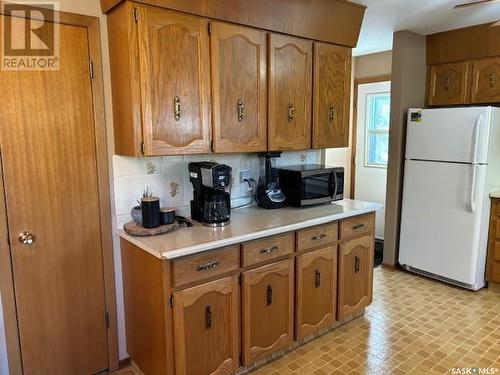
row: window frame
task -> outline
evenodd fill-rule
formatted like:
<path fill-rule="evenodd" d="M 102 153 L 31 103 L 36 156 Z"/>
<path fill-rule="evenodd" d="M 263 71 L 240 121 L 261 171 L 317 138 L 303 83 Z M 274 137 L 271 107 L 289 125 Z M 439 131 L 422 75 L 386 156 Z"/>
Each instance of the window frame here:
<path fill-rule="evenodd" d="M 386 133 L 389 138 L 389 129 L 370 129 L 370 124 L 372 112 L 373 102 L 372 98 L 377 96 L 388 95 L 390 101 L 391 97 L 391 91 L 380 91 L 382 92 L 371 93 L 366 95 L 365 112 L 365 129 L 364 162 L 364 167 L 371 168 L 384 169 L 388 169 L 388 161 L 386 164 L 370 163 L 368 159 L 369 155 L 370 135 L 385 135 Z"/>

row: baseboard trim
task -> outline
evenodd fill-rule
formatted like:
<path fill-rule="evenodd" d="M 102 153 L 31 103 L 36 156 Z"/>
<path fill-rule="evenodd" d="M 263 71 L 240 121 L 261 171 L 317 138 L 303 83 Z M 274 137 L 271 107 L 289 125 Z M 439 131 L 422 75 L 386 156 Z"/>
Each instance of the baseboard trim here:
<path fill-rule="evenodd" d="M 382 268 L 386 269 L 390 271 L 396 271 L 398 268 L 398 266 L 396 265 L 386 263 L 382 263 Z"/>

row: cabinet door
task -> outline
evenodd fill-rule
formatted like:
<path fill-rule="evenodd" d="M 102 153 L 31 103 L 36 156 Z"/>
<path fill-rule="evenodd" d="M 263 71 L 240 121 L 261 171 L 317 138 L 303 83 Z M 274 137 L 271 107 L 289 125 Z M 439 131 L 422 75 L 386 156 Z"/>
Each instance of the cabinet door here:
<path fill-rule="evenodd" d="M 373 256 L 374 248 L 374 239 L 372 235 L 368 235 L 363 237 L 346 242 L 340 245 L 339 258 L 339 277 L 338 300 L 338 319 L 342 320 L 346 317 L 362 310 L 371 303 L 372 299 Z"/>
<path fill-rule="evenodd" d="M 292 344 L 293 339 L 294 281 L 293 258 L 265 266 L 243 273 L 243 347 L 244 365 L 248 365 L 269 354 Z"/>
<path fill-rule="evenodd" d="M 337 282 L 337 246 L 331 246 L 325 248 L 301 255 L 297 257 L 297 314 L 296 318 L 297 322 L 297 339 L 302 339 L 318 331 L 322 328 L 330 326 L 334 323 L 336 311 L 337 290 L 336 286 Z"/>
<path fill-rule="evenodd" d="M 214 150 L 219 153 L 234 152 L 252 152 L 265 151 L 267 147 L 267 56 L 266 33 L 256 30 L 234 25 L 214 22 L 211 26 L 211 62 L 213 90 L 213 128 Z"/>
<path fill-rule="evenodd" d="M 269 108 L 269 126 L 268 141 L 270 150 L 294 150 L 307 149 L 311 147 L 311 115 L 312 57 L 312 42 L 296 38 L 279 35 L 270 34 L 270 47 Z"/>
<path fill-rule="evenodd" d="M 351 49 L 345 47 L 322 43 L 315 43 L 314 48 L 314 70 L 313 125 L 313 148 L 326 148 L 347 147 L 349 142 L 349 111 L 350 89 L 351 65 Z"/>
<path fill-rule="evenodd" d="M 431 66 L 429 69 L 428 99 L 429 105 L 445 105 L 464 104 L 468 102 L 468 96 L 469 62 L 458 62 Z"/>
<path fill-rule="evenodd" d="M 174 323 L 175 357 L 176 375 L 190 374 L 194 375 L 211 374 L 230 374 L 239 367 L 239 289 L 238 276 L 235 275 L 187 289 L 174 293 Z"/>
<path fill-rule="evenodd" d="M 471 103 L 496 103 L 500 102 L 500 57 L 475 61 L 473 61 L 473 78 Z"/>
<path fill-rule="evenodd" d="M 186 15 L 154 7 L 138 6 L 139 13 L 138 28 L 142 104 L 143 138 L 146 155 L 161 155 L 203 153 L 210 152 L 210 80 L 208 23 L 206 19 Z"/>

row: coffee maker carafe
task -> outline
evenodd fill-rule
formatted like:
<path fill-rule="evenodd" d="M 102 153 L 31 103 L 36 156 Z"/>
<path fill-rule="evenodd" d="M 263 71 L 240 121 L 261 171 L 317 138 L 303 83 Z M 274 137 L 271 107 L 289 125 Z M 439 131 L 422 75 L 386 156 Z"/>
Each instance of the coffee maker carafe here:
<path fill-rule="evenodd" d="M 229 191 L 231 182 L 231 167 L 226 165 L 212 162 L 193 162 L 188 165 L 190 176 L 190 180 L 193 185 L 193 199 L 191 202 L 191 218 L 207 226 L 216 227 L 221 227 L 230 223 L 230 195 Z"/>

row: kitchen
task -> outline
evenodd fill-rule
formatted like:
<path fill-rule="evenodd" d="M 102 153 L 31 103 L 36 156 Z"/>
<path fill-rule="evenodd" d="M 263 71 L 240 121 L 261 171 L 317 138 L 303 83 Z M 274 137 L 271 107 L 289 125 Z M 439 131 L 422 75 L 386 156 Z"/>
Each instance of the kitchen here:
<path fill-rule="evenodd" d="M 500 53 L 494 24 L 500 17 L 497 3 L 456 8 L 444 1 L 430 24 L 399 26 L 389 25 L 402 11 L 401 6 L 362 1 L 318 1 L 315 8 L 301 1 L 238 2 L 237 6 L 219 1 L 93 1 L 91 5 L 62 0 L 59 12 L 28 11 L 3 4 L 2 27 L 21 29 L 19 10 L 33 18 L 32 31 L 42 18 L 57 26 L 59 66 L 51 71 L 1 71 L 4 108 L 1 123 L 19 125 L 0 132 L 4 188 L 0 284 L 6 345 L 0 368 L 10 374 L 53 373 L 99 373 L 124 367 L 122 372 L 153 374 L 210 373 L 449 373 L 457 367 L 499 368 L 498 294 L 493 289 L 498 278 L 497 201 L 493 201 L 488 241 L 489 195 L 500 188 L 495 171 L 496 104 L 500 102 L 496 78 Z M 406 119 L 410 115 L 407 147 L 427 142 L 434 134 L 419 135 L 420 126 L 455 125 L 467 136 L 453 150 L 477 148 L 472 160 L 467 152 L 447 160 L 445 136 L 437 160 L 455 165 L 470 162 L 465 182 L 455 197 L 448 189 L 450 202 L 461 201 L 476 213 L 474 240 L 459 249 L 472 258 L 452 259 L 451 270 L 476 261 L 479 269 L 468 276 L 480 282 L 462 282 L 461 289 L 450 286 L 463 276 L 403 256 L 408 245 L 436 235 L 419 216 L 421 174 L 415 180 L 403 179 L 403 170 L 423 156 L 405 153 Z M 356 52 L 371 58 L 370 53 L 392 49 L 390 129 L 377 137 L 387 140 L 387 196 L 382 203 L 351 199 L 356 182 L 352 166 L 355 133 L 353 100 L 357 58 L 351 52 L 382 25 L 389 29 L 390 45 Z M 382 207 L 385 211 L 383 268 L 373 269 L 376 227 Z M 435 113 L 445 113 L 450 107 L 468 107 L 458 119 L 444 114 L 445 121 L 427 120 Z M 475 48 L 461 49 L 451 42 L 455 40 L 485 40 Z M 437 210 L 467 233 L 455 214 Z M 427 278 L 400 270 L 398 265 L 425 273 Z M 451 21 L 442 14 L 461 15 Z M 30 87 L 41 95 L 28 95 Z M 373 44 L 383 39 L 375 33 Z M 47 216 L 60 223 L 56 228 Z"/>

